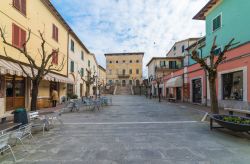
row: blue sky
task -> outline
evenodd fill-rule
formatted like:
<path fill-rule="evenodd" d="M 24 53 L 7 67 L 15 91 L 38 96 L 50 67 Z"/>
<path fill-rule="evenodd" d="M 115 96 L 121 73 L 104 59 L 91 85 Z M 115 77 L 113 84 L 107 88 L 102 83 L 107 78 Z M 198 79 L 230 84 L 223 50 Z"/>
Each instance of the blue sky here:
<path fill-rule="evenodd" d="M 176 41 L 191 37 L 198 37 L 205 34 L 205 22 L 203 21 L 192 20 L 192 18 L 209 0 L 52 0 L 52 2 L 89 50 L 95 54 L 99 63 L 103 66 L 105 66 L 105 53 L 122 52 L 145 52 L 144 65 L 154 56 L 165 56 L 168 51 Z M 146 67 L 144 67 L 144 68 L 146 74 Z"/>

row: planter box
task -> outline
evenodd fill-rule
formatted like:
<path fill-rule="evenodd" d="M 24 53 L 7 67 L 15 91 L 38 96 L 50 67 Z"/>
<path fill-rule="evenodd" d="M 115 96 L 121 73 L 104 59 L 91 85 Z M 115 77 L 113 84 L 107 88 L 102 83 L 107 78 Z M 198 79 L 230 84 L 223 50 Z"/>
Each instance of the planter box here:
<path fill-rule="evenodd" d="M 210 129 L 219 128 L 226 128 L 233 131 L 238 132 L 250 132 L 250 124 L 244 124 L 236 123 L 228 121 L 223 120 L 224 117 L 232 117 L 239 118 L 245 120 L 250 120 L 250 118 L 238 116 L 227 115 L 223 115 L 215 114 L 214 115 L 210 115 Z M 214 127 L 213 125 L 213 121 L 217 122 L 221 127 Z"/>

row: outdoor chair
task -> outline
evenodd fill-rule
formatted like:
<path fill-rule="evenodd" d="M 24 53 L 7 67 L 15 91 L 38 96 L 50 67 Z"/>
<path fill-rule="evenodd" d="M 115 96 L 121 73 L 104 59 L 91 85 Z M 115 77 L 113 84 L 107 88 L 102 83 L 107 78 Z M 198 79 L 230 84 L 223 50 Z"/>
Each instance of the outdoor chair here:
<path fill-rule="evenodd" d="M 83 100 L 83 106 L 85 106 L 89 108 L 90 110 L 92 106 L 93 108 L 94 104 L 94 103 L 92 99 L 91 98 L 87 98 Z"/>
<path fill-rule="evenodd" d="M 17 141 L 21 141 L 20 142 L 24 147 L 25 148 L 23 141 L 25 138 L 29 138 L 33 139 L 34 142 L 36 143 L 36 142 L 31 132 L 32 125 L 30 124 L 25 124 L 27 125 L 20 126 L 17 130 L 12 132 L 11 134 L 11 138 L 15 139 L 17 144 Z"/>
<path fill-rule="evenodd" d="M 0 149 L 1 155 L 5 150 L 6 152 L 9 148 L 11 152 L 15 162 L 16 162 L 16 158 L 10 145 L 9 146 L 9 142 L 8 142 L 10 138 L 10 133 L 5 133 L 7 134 L 0 135 Z"/>
<path fill-rule="evenodd" d="M 38 127 L 42 128 L 43 134 L 43 136 L 46 129 L 47 131 L 49 124 L 48 120 L 44 117 L 43 118 L 39 116 L 38 112 L 29 112 L 29 122 L 31 123 L 32 127 L 32 128 L 36 128 Z"/>

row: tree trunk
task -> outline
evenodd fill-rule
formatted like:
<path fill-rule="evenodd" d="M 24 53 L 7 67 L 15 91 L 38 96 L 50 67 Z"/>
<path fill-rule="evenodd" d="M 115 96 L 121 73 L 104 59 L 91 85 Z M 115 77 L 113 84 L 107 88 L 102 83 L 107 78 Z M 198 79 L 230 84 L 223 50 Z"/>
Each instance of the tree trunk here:
<path fill-rule="evenodd" d="M 31 99 L 31 111 L 36 111 L 37 109 L 37 100 L 38 92 L 39 82 L 36 80 L 32 80 L 32 89 L 31 93 L 32 91 L 31 96 L 32 94 Z"/>
<path fill-rule="evenodd" d="M 157 84 L 158 90 L 158 94 L 159 102 L 161 102 L 161 97 L 159 84 Z"/>
<path fill-rule="evenodd" d="M 211 112 L 214 114 L 219 114 L 219 111 L 218 102 L 216 88 L 216 78 L 212 77 L 209 78 L 210 94 L 210 98 L 211 108 Z"/>
<path fill-rule="evenodd" d="M 90 85 L 88 83 L 86 86 L 86 95 L 88 98 L 90 90 Z"/>

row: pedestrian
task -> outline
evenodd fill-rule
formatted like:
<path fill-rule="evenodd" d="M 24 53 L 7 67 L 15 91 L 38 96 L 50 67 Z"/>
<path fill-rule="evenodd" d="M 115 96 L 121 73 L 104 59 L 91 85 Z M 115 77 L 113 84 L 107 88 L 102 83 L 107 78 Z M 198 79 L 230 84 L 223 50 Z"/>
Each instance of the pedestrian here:
<path fill-rule="evenodd" d="M 54 88 L 53 87 L 51 99 L 52 101 L 52 107 L 56 107 L 56 106 L 58 99 L 58 93 L 56 89 Z"/>

